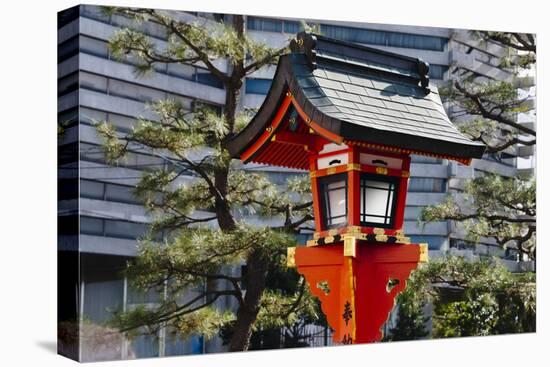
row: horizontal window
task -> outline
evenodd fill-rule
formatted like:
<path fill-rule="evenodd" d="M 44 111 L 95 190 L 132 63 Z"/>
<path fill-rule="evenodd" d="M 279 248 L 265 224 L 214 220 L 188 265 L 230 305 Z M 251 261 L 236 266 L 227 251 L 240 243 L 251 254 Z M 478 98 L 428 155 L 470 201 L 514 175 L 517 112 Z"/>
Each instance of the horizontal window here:
<path fill-rule="evenodd" d="M 78 198 L 78 181 L 75 177 L 71 179 L 58 179 L 58 200 L 69 200 Z"/>
<path fill-rule="evenodd" d="M 138 223 L 120 220 L 97 218 L 82 216 L 80 218 L 80 233 L 89 235 L 102 236 L 126 239 L 137 239 L 147 234 L 149 229 L 149 225 L 145 223 Z"/>
<path fill-rule="evenodd" d="M 78 120 L 78 115 L 79 109 L 80 108 L 76 107 L 75 108 L 67 109 L 60 113 L 58 113 L 58 124 L 62 125 L 63 127 L 67 128 L 73 125 L 75 125 Z"/>
<path fill-rule="evenodd" d="M 57 13 L 57 21 L 58 29 L 59 29 L 66 25 L 75 20 L 79 17 L 80 10 L 80 6 L 75 6 Z"/>
<path fill-rule="evenodd" d="M 79 110 L 79 119 L 81 124 L 94 126 L 92 125 L 106 121 L 113 125 L 117 131 L 127 133 L 131 131 L 137 120 L 136 118 L 117 114 L 111 112 L 107 113 L 108 112 L 87 108 L 82 106 Z"/>
<path fill-rule="evenodd" d="M 447 240 L 447 237 L 439 236 L 422 235 L 420 236 L 412 235 L 411 237 L 410 235 L 411 243 L 427 243 L 428 245 L 429 250 L 442 250 L 444 245 Z"/>
<path fill-rule="evenodd" d="M 146 154 L 131 152 L 129 152 L 117 162 L 117 166 L 129 168 L 133 169 L 148 170 L 163 168 L 167 167 L 167 162 L 162 158 L 161 158 Z M 80 156 L 82 160 L 99 163 L 107 163 L 105 157 L 103 149 L 100 145 L 97 145 L 85 143 L 80 143 Z"/>
<path fill-rule="evenodd" d="M 90 180 L 80 180 L 80 193 L 81 197 L 86 198 L 131 204 L 141 205 L 142 201 L 135 197 L 132 186 L 122 185 Z"/>
<path fill-rule="evenodd" d="M 246 80 L 246 93 L 251 94 L 255 94 L 266 95 L 271 87 L 272 79 L 253 79 L 251 78 Z"/>
<path fill-rule="evenodd" d="M 78 54 L 79 50 L 79 38 L 80 37 L 76 36 L 69 39 L 58 45 L 58 63 L 68 59 L 73 56 Z"/>
<path fill-rule="evenodd" d="M 134 28 L 137 23 L 128 17 L 116 14 L 110 15 L 109 16 L 104 13 L 101 6 L 89 5 L 81 5 L 81 16 L 87 18 L 107 24 L 110 24 L 119 27 L 127 27 Z M 153 22 L 143 21 L 139 25 L 139 29 L 148 35 L 155 38 L 165 40 L 166 38 L 166 31 L 164 27 Z"/>
<path fill-rule="evenodd" d="M 210 86 L 220 89 L 224 88 L 223 83 L 206 69 L 197 67 L 192 65 L 168 65 L 161 63 L 155 63 L 153 66 L 157 73 L 164 74 Z M 107 42 L 97 39 L 84 36 L 80 36 L 80 52 L 105 59 L 110 59 L 110 56 Z M 65 59 L 78 53 L 78 39 L 76 38 L 75 45 L 59 45 L 59 56 L 63 53 Z M 140 100 L 150 100 L 150 97 L 141 97 L 139 92 L 135 93 L 124 91 L 118 91 L 112 90 L 112 94 Z M 138 62 L 131 56 L 129 59 L 123 61 L 122 63 L 134 65 Z M 64 49 L 72 47 L 72 51 Z M 111 87 L 111 82 L 108 86 Z"/>
<path fill-rule="evenodd" d="M 57 217 L 58 221 L 58 234 L 61 235 L 77 235 L 78 233 L 78 216 L 76 215 L 71 215 L 67 216 L 59 216 Z"/>
<path fill-rule="evenodd" d="M 411 154 L 411 162 L 414 163 L 423 163 L 438 164 L 442 162 L 442 160 L 441 158 L 437 158 L 413 154 L 412 156 Z"/>
<path fill-rule="evenodd" d="M 444 79 L 444 75 L 447 70 L 448 70 L 448 66 L 445 65 L 431 64 L 429 66 L 429 72 L 428 74 L 431 79 L 436 79 L 440 80 Z"/>
<path fill-rule="evenodd" d="M 439 178 L 424 178 L 412 177 L 409 179 L 408 192 L 435 192 L 439 193 L 446 192 L 446 180 Z"/>
<path fill-rule="evenodd" d="M 254 30 L 272 32 L 282 32 L 283 28 L 282 21 L 278 20 L 262 18 L 252 17 L 247 17 L 247 28 L 250 30 Z"/>
<path fill-rule="evenodd" d="M 199 69 L 196 73 L 196 81 L 199 83 L 214 87 L 219 89 L 223 89 L 223 83 L 215 76 L 209 72 Z"/>
<path fill-rule="evenodd" d="M 71 92 L 77 90 L 79 85 L 79 72 L 75 72 L 70 74 L 59 79 L 58 80 L 58 96 L 61 96 Z"/>
<path fill-rule="evenodd" d="M 368 44 L 395 47 L 439 51 L 443 51 L 449 39 L 435 36 L 419 35 L 406 33 L 385 31 L 339 26 L 325 24 L 321 24 L 321 33 L 325 36 L 351 42 Z"/>
<path fill-rule="evenodd" d="M 108 85 L 109 85 L 107 77 L 89 73 L 85 72 L 80 72 L 80 86 L 83 88 L 104 93 L 108 93 Z"/>
<path fill-rule="evenodd" d="M 271 32 L 297 33 L 301 31 L 302 27 L 298 21 L 284 20 L 255 17 L 247 16 L 247 30 L 253 30 Z"/>
<path fill-rule="evenodd" d="M 58 165 L 62 165 L 70 163 L 77 162 L 78 160 L 78 151 L 79 147 L 77 142 L 58 146 Z"/>
<path fill-rule="evenodd" d="M 413 221 L 417 221 L 421 216 L 423 208 L 425 207 L 412 207 L 406 206 L 404 214 L 405 220 Z"/>
<path fill-rule="evenodd" d="M 88 54 L 105 58 L 109 56 L 109 52 L 107 42 L 97 39 L 89 37 L 84 36 L 80 35 L 80 51 Z"/>

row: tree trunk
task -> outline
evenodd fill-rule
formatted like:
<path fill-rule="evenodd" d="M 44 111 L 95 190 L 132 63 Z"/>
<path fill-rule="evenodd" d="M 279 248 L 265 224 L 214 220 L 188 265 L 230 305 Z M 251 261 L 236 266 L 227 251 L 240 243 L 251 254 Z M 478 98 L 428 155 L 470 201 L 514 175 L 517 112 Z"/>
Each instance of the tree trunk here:
<path fill-rule="evenodd" d="M 247 289 L 244 304 L 239 308 L 232 336 L 229 345 L 229 351 L 244 351 L 248 350 L 253 325 L 256 320 L 260 307 L 261 298 L 265 287 L 268 265 L 268 258 L 258 251 L 254 251 L 248 256 L 247 263 Z"/>
<path fill-rule="evenodd" d="M 247 267 L 247 288 L 245 297 L 237 312 L 234 330 L 229 345 L 229 351 L 246 351 L 249 346 L 253 327 L 260 309 L 260 302 L 265 286 L 269 259 L 257 250 L 251 252 L 246 261 Z M 225 83 L 226 96 L 224 108 L 224 116 L 229 132 L 224 140 L 224 144 L 236 133 L 235 125 L 243 79 L 245 75 L 244 70 L 244 60 L 238 60 L 231 65 L 231 72 L 229 80 Z M 235 228 L 236 224 L 231 212 L 229 203 L 225 200 L 220 200 L 215 202 L 219 226 L 224 230 L 231 230 Z M 215 172 L 215 185 L 224 198 L 227 196 L 229 166 L 232 160 L 228 160 L 227 165 Z M 241 37 L 244 33 L 244 16 L 234 15 L 233 20 L 233 27 Z"/>
<path fill-rule="evenodd" d="M 235 221 L 231 212 L 230 205 L 226 199 L 228 184 L 228 174 L 229 170 L 228 166 L 218 168 L 214 173 L 214 184 L 216 188 L 223 198 L 216 197 L 215 202 L 215 208 L 218 224 L 223 231 L 229 231 L 235 229 L 236 225 Z"/>

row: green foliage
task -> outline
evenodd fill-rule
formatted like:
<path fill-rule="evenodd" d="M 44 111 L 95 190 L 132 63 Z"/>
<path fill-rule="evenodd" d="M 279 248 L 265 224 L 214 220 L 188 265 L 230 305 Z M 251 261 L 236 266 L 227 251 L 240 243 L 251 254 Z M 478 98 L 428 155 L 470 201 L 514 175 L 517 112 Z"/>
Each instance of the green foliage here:
<path fill-rule="evenodd" d="M 206 27 L 202 24 L 181 22 L 169 16 L 166 12 L 149 9 L 109 8 L 108 12 L 126 15 L 134 21 L 134 26 L 120 30 L 109 40 L 109 48 L 114 57 L 120 60 L 133 62 L 140 73 L 152 71 L 154 63 L 196 63 L 200 61 L 207 64 L 208 68 L 213 68 L 211 61 L 222 58 L 227 60 L 234 65 L 238 65 L 246 61 L 249 73 L 268 63 L 270 63 L 285 50 L 274 49 L 256 41 L 234 27 L 223 23 L 214 23 Z M 150 21 L 161 25 L 166 33 L 167 46 L 162 48 L 135 28 L 145 21 Z M 225 82 L 223 74 L 218 70 L 213 73 Z"/>
<path fill-rule="evenodd" d="M 197 228 L 179 229 L 171 240 L 162 244 L 149 240 L 142 240 L 137 258 L 128 264 L 126 274 L 137 292 L 145 292 L 165 287 L 167 296 L 161 299 L 156 307 L 140 305 L 126 312 L 118 312 L 111 325 L 135 335 L 143 332 L 156 333 L 161 325 L 165 325 L 185 336 L 195 332 L 210 338 L 222 328 L 234 322 L 236 315 L 230 310 L 220 311 L 211 305 L 221 296 L 235 297 L 239 302 L 243 302 L 240 290 L 242 278 L 222 272 L 228 266 L 240 264 L 249 257 L 251 252 L 257 252 L 279 259 L 278 264 L 283 265 L 285 248 L 294 243 L 293 238 L 283 232 L 262 228 L 241 225 L 233 231 L 228 232 Z M 261 309 L 258 321 L 261 325 L 283 325 L 293 322 L 309 305 L 299 300 L 297 294 L 286 295 L 272 290 L 264 292 Z M 222 279 L 232 284 L 229 288 L 206 287 L 210 279 Z M 294 303 L 301 308 L 291 309 Z"/>
<path fill-rule="evenodd" d="M 264 175 L 243 170 L 241 163 L 233 162 L 226 148 L 228 141 L 247 124 L 252 115 L 250 111 L 237 111 L 239 94 L 244 78 L 263 66 L 274 63 L 288 48 L 275 49 L 254 41 L 245 33 L 243 17 L 234 16 L 231 24 L 210 23 L 206 24 L 180 22 L 165 11 L 148 9 L 111 7 L 103 9 L 107 15 L 117 14 L 130 18 L 129 26 L 115 33 L 109 43 L 109 50 L 115 58 L 134 65 L 137 77 L 153 71 L 155 64 L 199 64 L 223 84 L 226 94 L 223 116 L 197 103 L 192 111 L 186 110 L 179 102 L 171 100 L 155 101 L 147 107 L 158 119 L 139 118 L 129 133 L 121 134 L 108 122 L 97 123 L 97 131 L 104 140 L 103 146 L 107 159 L 114 164 L 124 160 L 129 153 L 145 151 L 165 161 L 165 167 L 152 167 L 146 171 L 133 192 L 144 204 L 154 220 L 149 235 L 141 240 L 138 257 L 128 264 L 127 277 L 139 293 L 164 287 L 166 296 L 155 306 L 138 307 L 116 315 L 112 323 L 119 329 L 130 332 L 154 331 L 163 324 L 172 332 L 186 335 L 193 333 L 211 336 L 223 329 L 232 335 L 230 350 L 247 349 L 250 329 L 289 325 L 305 314 L 312 315 L 312 302 L 306 288 L 295 288 L 299 278 L 285 277 L 289 282 L 284 288 L 265 284 L 270 275 L 288 272 L 285 265 L 286 247 L 295 245 L 295 239 L 290 235 L 310 220 L 311 200 L 304 184 L 295 180 L 286 185 L 273 185 Z M 254 228 L 239 221 L 246 212 L 283 217 L 281 226 Z M 167 42 L 162 44 L 139 30 L 143 22 L 151 22 L 162 29 Z M 220 297 L 234 298 L 238 307 L 222 313 L 214 306 Z M 228 71 L 218 68 L 218 59 L 226 59 L 232 66 Z M 246 263 L 249 274 L 236 274 L 235 270 Z"/>
<path fill-rule="evenodd" d="M 396 302 L 398 306 L 397 322 L 394 326 L 390 328 L 390 332 L 384 337 L 383 341 L 396 341 L 413 340 L 425 338 L 429 333 L 426 328 L 426 324 L 429 318 L 424 315 L 424 310 L 427 300 L 424 296 L 427 294 L 427 285 L 425 281 L 422 277 L 422 273 L 416 271 L 411 274 L 411 276 L 407 283 L 407 288 L 398 295 Z"/>
<path fill-rule="evenodd" d="M 407 340 L 425 337 L 423 308 L 428 302 L 434 306 L 432 318 L 433 326 L 432 338 L 492 335 L 512 333 L 532 332 L 536 331 L 536 290 L 534 273 L 513 274 L 496 260 L 485 260 L 469 262 L 460 257 L 447 257 L 432 262 L 414 272 L 408 283 L 408 288 L 398 296 L 399 314 L 400 320 L 392 331 L 394 335 L 388 340 Z"/>
<path fill-rule="evenodd" d="M 470 241 L 476 242 L 484 237 L 493 238 L 503 247 L 516 249 L 534 259 L 536 254 L 536 188 L 534 178 L 519 177 L 515 178 L 503 178 L 489 173 L 465 184 L 461 195 L 447 198 L 446 202 L 424 209 L 421 219 L 425 221 L 456 220 L 466 230 Z M 491 80 L 463 70 L 456 70 L 455 75 L 461 75 L 454 82 L 440 92 L 453 107 L 454 113 L 462 119 L 458 124 L 460 129 L 474 140 L 485 143 L 487 155 L 496 160 L 504 159 L 512 147 L 531 146 L 536 145 L 536 131 L 527 125 L 519 123 L 517 117 L 519 113 L 532 112 L 532 106 L 528 97 L 520 97 L 517 80 L 513 82 Z M 536 44 L 534 35 L 527 34 L 477 31 L 472 34 L 478 37 L 482 46 L 497 43 L 509 51 L 503 55 L 501 64 L 515 67 L 507 71 L 517 73 L 533 66 L 536 60 Z M 464 115 L 472 117 L 464 123 Z"/>
<path fill-rule="evenodd" d="M 423 210 L 421 220 L 426 221 L 435 221 L 445 219 L 451 219 L 461 221 L 467 231 L 468 239 L 473 242 L 477 242 L 483 237 L 491 237 L 496 239 L 497 243 L 505 248 L 514 248 L 535 258 L 535 238 L 533 234 L 536 228 L 536 185 L 534 179 L 518 177 L 508 178 L 492 174 L 488 174 L 466 183 L 461 200 L 456 196 L 450 196 L 443 202 L 434 206 L 427 207 Z"/>

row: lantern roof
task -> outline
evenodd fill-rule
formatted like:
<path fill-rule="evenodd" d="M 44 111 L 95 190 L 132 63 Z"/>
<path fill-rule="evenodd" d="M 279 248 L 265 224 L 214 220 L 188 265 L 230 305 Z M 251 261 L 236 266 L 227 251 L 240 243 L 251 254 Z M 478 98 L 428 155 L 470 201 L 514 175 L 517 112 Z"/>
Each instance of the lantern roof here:
<path fill-rule="evenodd" d="M 446 114 L 436 87 L 430 84 L 428 75 L 429 65 L 422 60 L 309 33 L 302 32 L 290 43 L 291 53 L 281 56 L 270 89 L 262 106 L 248 125 L 230 141 L 228 148 L 231 155 L 248 161 L 298 168 L 307 169 L 307 155 L 313 145 L 306 143 L 317 135 L 317 142 L 357 145 L 375 149 L 407 154 L 419 154 L 452 159 L 468 164 L 472 158 L 481 158 L 485 148 L 483 144 L 471 140 L 459 131 Z M 288 145 L 284 150 L 275 136 L 279 133 L 300 136 L 310 135 L 310 139 L 301 139 L 305 146 Z M 276 159 L 278 149 L 280 154 L 294 155 L 293 159 Z M 305 124 L 306 129 L 295 126 Z"/>

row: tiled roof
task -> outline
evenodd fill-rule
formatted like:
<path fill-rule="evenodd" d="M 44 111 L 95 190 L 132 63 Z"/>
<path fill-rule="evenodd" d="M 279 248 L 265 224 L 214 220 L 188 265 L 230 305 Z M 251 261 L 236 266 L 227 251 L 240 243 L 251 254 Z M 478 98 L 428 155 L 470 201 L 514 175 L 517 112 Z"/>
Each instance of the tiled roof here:
<path fill-rule="evenodd" d="M 420 60 L 398 55 L 375 49 L 339 41 L 316 35 L 302 33 L 298 35 L 299 42 L 294 41 L 291 54 L 281 57 L 272 87 L 261 109 L 251 123 L 230 145 L 231 152 L 238 155 L 238 146 L 253 138 L 254 132 L 253 124 L 264 124 L 275 109 L 285 86 L 291 91 L 304 110 L 316 123 L 347 140 L 362 141 L 431 153 L 466 158 L 479 158 L 483 153 L 485 145 L 471 140 L 460 132 L 447 116 L 436 88 L 428 84 L 428 65 Z"/>

